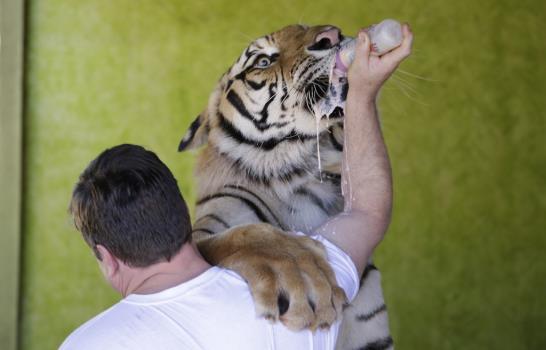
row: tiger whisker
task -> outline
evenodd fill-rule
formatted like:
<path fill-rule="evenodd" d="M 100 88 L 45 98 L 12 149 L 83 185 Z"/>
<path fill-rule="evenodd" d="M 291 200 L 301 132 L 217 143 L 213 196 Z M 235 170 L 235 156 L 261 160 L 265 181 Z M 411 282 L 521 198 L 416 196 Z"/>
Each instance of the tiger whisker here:
<path fill-rule="evenodd" d="M 420 76 L 403 70 L 399 68 L 398 68 L 395 73 L 401 73 L 411 77 L 414 78 L 426 81 L 433 82 L 440 82 L 440 80 L 432 79 Z"/>
<path fill-rule="evenodd" d="M 398 75 L 393 74 L 392 77 L 397 80 L 401 81 L 405 83 L 409 86 L 413 87 L 415 86 L 411 84 L 413 83 L 405 79 Z"/>
<path fill-rule="evenodd" d="M 421 96 L 421 94 L 408 82 L 404 80 L 399 77 L 393 75 L 392 78 L 393 76 L 394 81 L 396 81 L 412 92 L 416 95 Z"/>
<path fill-rule="evenodd" d="M 430 106 L 430 104 L 423 102 L 414 97 L 401 85 L 399 85 L 400 83 L 399 81 L 393 80 L 393 82 L 399 89 L 403 94 L 411 100 L 425 106 Z"/>

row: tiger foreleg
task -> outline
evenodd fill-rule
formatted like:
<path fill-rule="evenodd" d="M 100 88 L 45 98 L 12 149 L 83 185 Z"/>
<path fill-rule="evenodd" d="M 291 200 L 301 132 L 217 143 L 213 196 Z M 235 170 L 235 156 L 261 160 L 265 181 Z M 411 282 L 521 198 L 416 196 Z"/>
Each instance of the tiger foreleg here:
<path fill-rule="evenodd" d="M 293 330 L 300 330 L 306 328 L 328 327 L 340 316 L 346 299 L 344 291 L 337 285 L 333 271 L 327 261 L 325 251 L 321 243 L 307 237 L 288 234 L 268 224 L 253 224 L 251 225 L 238 226 L 198 242 L 199 250 L 210 263 L 234 270 L 247 281 L 254 299 L 257 315 L 273 321 L 280 320 L 284 325 Z"/>

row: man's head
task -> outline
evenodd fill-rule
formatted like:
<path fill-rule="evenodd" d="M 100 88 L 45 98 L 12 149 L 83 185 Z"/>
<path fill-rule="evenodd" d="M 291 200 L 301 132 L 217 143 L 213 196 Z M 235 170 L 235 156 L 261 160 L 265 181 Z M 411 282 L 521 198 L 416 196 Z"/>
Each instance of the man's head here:
<path fill-rule="evenodd" d="M 169 260 L 178 253 L 183 244 L 191 240 L 191 226 L 187 207 L 181 195 L 175 179 L 167 167 L 154 153 L 136 145 L 123 144 L 106 150 L 90 163 L 81 175 L 74 189 L 69 209 L 77 228 L 82 234 L 85 240 L 93 249 L 100 261 L 106 252 L 109 258 L 114 257 L 128 266 L 138 268 Z"/>

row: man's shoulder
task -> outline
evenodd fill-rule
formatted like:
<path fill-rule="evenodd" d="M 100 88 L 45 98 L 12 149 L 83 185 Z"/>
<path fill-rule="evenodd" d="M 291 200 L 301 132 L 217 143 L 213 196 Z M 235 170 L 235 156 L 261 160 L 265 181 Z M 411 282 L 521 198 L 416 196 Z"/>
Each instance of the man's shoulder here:
<path fill-rule="evenodd" d="M 115 328 L 115 321 L 120 319 L 124 306 L 120 303 L 116 303 L 116 304 L 87 321 L 71 333 L 65 340 L 60 347 L 60 350 L 77 349 L 95 349 L 100 348 L 101 344 L 110 344 L 110 340 L 114 338 Z"/>
<path fill-rule="evenodd" d="M 250 312 L 254 310 L 251 296 L 246 283 L 242 277 L 232 271 L 217 267 L 213 267 L 205 273 L 190 281 L 158 293 L 147 295 L 131 295 L 84 323 L 69 335 L 60 347 L 61 350 L 78 349 L 140 349 L 157 348 L 152 344 L 148 344 L 148 340 L 159 334 L 170 336 L 162 337 L 162 342 L 171 345 L 177 342 L 184 345 L 187 339 L 180 331 L 184 328 L 192 328 L 196 324 L 200 324 L 201 314 L 220 313 L 233 313 L 244 309 Z M 169 329 L 181 328 L 175 331 L 177 337 L 171 337 Z M 192 320 L 191 324 L 186 321 L 189 316 Z M 183 311 L 184 317 L 178 318 Z M 173 324 L 172 319 L 177 319 Z"/>

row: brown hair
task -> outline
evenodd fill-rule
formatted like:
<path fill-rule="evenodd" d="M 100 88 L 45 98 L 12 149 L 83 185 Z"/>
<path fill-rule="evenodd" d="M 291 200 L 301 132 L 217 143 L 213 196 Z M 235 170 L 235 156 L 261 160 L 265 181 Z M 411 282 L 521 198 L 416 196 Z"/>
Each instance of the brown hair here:
<path fill-rule="evenodd" d="M 94 250 L 100 260 L 95 245 L 103 245 L 115 256 L 130 266 L 145 267 L 164 260 L 169 261 L 180 249 L 183 244 L 191 240 L 191 225 L 187 207 L 178 187 L 176 180 L 168 168 L 154 153 L 136 145 L 124 144 L 106 150 L 90 163 L 81 175 L 74 189 L 69 209 L 76 227 L 82 234 L 84 239 Z"/>

